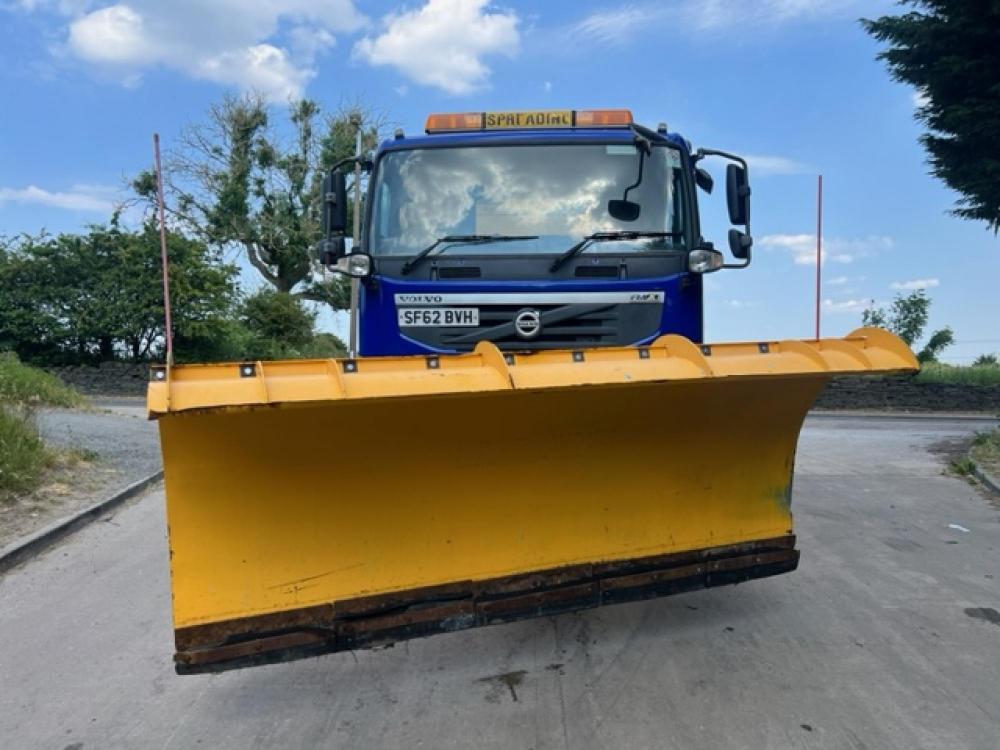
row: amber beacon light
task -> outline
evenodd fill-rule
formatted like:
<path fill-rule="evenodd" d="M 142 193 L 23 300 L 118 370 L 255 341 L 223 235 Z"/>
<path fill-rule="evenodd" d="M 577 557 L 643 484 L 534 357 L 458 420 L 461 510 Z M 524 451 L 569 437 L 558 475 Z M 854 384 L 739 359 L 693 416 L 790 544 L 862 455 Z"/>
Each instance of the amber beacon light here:
<path fill-rule="evenodd" d="M 437 113 L 428 115 L 424 129 L 428 133 L 485 130 L 529 129 L 602 128 L 630 127 L 633 123 L 632 112 L 626 109 L 601 109 L 597 110 L 558 110 L 502 111 L 459 113 Z"/>

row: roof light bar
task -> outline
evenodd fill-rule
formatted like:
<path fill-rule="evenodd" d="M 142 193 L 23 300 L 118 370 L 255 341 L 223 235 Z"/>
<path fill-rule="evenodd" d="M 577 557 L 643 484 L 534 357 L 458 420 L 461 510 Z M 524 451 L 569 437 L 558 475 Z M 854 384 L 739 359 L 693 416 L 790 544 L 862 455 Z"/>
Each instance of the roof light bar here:
<path fill-rule="evenodd" d="M 483 128 L 483 113 L 432 114 L 427 117 L 425 128 L 426 133 L 445 131 L 458 131 L 479 130 Z"/>
<path fill-rule="evenodd" d="M 611 128 L 628 127 L 632 125 L 633 119 L 631 111 L 626 109 L 602 109 L 598 110 L 556 110 L 455 113 L 435 113 L 427 117 L 425 128 L 426 133 L 486 130 L 535 129 L 588 128 Z"/>

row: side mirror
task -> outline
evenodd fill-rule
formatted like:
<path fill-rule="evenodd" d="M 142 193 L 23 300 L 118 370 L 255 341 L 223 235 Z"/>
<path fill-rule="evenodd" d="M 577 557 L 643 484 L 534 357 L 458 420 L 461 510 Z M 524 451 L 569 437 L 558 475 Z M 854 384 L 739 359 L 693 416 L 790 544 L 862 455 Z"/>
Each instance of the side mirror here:
<path fill-rule="evenodd" d="M 322 225 L 323 233 L 328 239 L 337 234 L 343 235 L 347 227 L 347 206 L 345 174 L 339 169 L 334 169 L 324 177 L 323 184 Z"/>
<path fill-rule="evenodd" d="M 745 268 L 751 263 L 751 249 L 753 242 L 750 231 L 750 190 L 747 162 L 738 155 L 715 149 L 699 149 L 692 158 L 695 164 L 707 156 L 719 156 L 729 161 L 726 172 L 726 195 L 729 220 L 733 225 L 743 225 L 744 231 L 733 229 L 729 231 L 728 239 L 731 252 L 739 263 L 723 264 L 723 268 Z M 694 173 L 696 184 L 710 193 L 712 184 L 711 176 L 696 166 Z M 694 264 L 701 268 L 702 264 L 698 260 L 700 255 L 695 258 Z M 695 271 L 694 265 L 689 264 L 690 270 Z M 709 265 L 708 269 L 700 271 L 716 270 Z"/>
<path fill-rule="evenodd" d="M 701 167 L 695 169 L 695 179 L 697 186 L 709 194 L 712 193 L 714 186 L 714 179 L 708 171 Z"/>
<path fill-rule="evenodd" d="M 749 217 L 749 210 L 750 190 L 746 171 L 743 167 L 736 164 L 727 165 L 726 181 L 728 214 L 731 224 L 740 225 L 748 225 Z"/>
<path fill-rule="evenodd" d="M 641 211 L 641 205 L 632 201 L 612 199 L 608 201 L 607 209 L 610 216 L 616 220 L 624 222 L 631 222 L 635 221 L 639 218 Z"/>
<path fill-rule="evenodd" d="M 728 235 L 728 242 L 730 250 L 733 256 L 738 259 L 744 260 L 748 258 L 753 241 L 751 237 L 736 229 L 730 229 Z"/>

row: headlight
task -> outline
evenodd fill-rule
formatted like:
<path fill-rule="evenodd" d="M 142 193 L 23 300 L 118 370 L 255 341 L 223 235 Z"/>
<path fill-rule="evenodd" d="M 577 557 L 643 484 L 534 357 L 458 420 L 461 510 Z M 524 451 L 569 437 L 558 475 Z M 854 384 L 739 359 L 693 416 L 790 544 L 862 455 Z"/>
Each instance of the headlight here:
<path fill-rule="evenodd" d="M 691 272 L 696 273 L 708 273 L 721 269 L 724 263 L 724 258 L 721 252 L 712 249 L 703 247 L 694 249 L 689 253 L 688 260 L 688 267 Z"/>
<path fill-rule="evenodd" d="M 353 278 L 365 278 L 371 274 L 372 267 L 371 256 L 364 253 L 354 253 L 341 257 L 332 269 Z"/>

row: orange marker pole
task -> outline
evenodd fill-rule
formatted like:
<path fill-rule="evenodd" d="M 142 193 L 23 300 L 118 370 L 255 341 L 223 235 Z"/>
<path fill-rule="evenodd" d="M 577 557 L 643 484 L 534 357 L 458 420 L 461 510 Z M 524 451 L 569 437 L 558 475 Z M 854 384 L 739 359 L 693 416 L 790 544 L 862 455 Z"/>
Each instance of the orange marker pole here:
<path fill-rule="evenodd" d="M 153 138 L 157 188 L 157 204 L 159 219 L 163 284 L 165 319 L 166 363 L 169 368 L 174 362 L 172 334 L 172 324 L 169 279 L 169 272 L 165 220 L 165 208 L 160 151 L 159 135 L 154 132 Z"/>
<path fill-rule="evenodd" d="M 818 174 L 817 212 L 816 251 L 816 295 L 815 318 L 815 338 L 818 340 L 821 334 L 821 280 L 822 258 L 822 211 L 823 189 L 823 176 Z"/>

